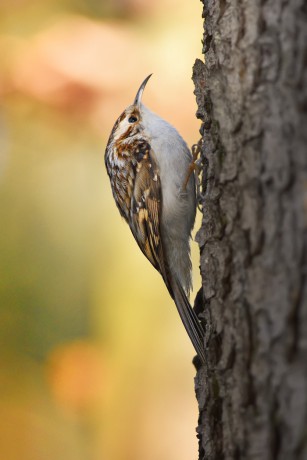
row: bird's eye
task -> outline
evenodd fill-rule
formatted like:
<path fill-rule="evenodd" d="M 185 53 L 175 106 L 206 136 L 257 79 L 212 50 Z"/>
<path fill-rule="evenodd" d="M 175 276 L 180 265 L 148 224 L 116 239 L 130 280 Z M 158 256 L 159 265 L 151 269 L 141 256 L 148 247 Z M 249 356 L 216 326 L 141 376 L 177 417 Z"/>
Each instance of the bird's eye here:
<path fill-rule="evenodd" d="M 137 117 L 133 116 L 130 116 L 128 120 L 129 123 L 133 123 L 137 121 Z"/>

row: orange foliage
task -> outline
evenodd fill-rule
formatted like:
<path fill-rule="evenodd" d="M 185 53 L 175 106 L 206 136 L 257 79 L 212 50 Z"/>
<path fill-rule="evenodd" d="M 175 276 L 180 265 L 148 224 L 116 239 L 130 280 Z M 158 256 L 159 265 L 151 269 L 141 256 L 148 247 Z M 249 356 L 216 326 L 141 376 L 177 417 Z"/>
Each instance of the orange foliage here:
<path fill-rule="evenodd" d="M 91 408 L 102 398 L 108 376 L 105 358 L 101 350 L 96 346 L 85 341 L 78 341 L 66 345 L 60 346 L 52 351 L 47 362 L 47 375 L 50 388 L 57 403 L 63 407 L 73 411 L 83 411 Z"/>

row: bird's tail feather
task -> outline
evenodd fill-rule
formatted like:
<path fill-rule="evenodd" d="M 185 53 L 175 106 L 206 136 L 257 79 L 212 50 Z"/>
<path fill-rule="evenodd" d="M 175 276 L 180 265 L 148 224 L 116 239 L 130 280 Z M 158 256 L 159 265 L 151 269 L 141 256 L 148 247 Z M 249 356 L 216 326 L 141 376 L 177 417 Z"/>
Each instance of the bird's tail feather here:
<path fill-rule="evenodd" d="M 191 306 L 186 294 L 182 286 L 177 278 L 173 277 L 172 289 L 173 293 L 173 297 L 178 311 L 185 328 L 196 351 L 202 362 L 205 363 L 204 335 L 204 331 L 194 311 Z"/>

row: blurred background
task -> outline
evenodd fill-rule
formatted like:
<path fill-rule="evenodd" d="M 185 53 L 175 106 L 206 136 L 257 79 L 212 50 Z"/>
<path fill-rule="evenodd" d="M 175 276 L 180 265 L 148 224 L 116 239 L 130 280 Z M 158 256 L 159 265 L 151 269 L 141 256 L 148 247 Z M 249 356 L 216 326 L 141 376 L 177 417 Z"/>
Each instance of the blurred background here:
<path fill-rule="evenodd" d="M 1 0 L 0 7 L 0 317 L 0 458 L 7 460 L 163 460 L 196 458 L 197 445 L 194 427 L 197 423 L 197 408 L 194 396 L 192 356 L 194 352 L 161 279 L 141 253 L 115 207 L 104 165 L 104 149 L 113 124 L 124 108 L 131 103 L 140 84 L 149 73 L 154 73 L 144 93 L 144 103 L 177 127 L 190 146 L 197 141 L 199 124 L 195 117 L 196 107 L 191 78 L 193 61 L 201 55 L 201 3 L 180 0 Z M 193 243 L 194 294 L 200 287 L 197 244 Z"/>

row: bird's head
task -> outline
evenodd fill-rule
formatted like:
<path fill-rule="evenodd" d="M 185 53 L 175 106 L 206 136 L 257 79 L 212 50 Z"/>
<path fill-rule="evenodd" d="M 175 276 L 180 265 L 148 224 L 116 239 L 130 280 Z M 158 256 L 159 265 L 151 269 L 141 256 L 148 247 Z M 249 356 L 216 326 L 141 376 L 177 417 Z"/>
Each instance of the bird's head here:
<path fill-rule="evenodd" d="M 142 106 L 141 102 L 143 93 L 146 85 L 148 81 L 152 74 L 151 74 L 145 78 L 138 90 L 132 105 L 128 106 L 116 121 L 110 136 L 108 144 L 112 141 L 112 142 L 117 143 L 121 143 L 127 141 L 134 136 L 142 131 L 143 128 L 142 123 Z"/>

